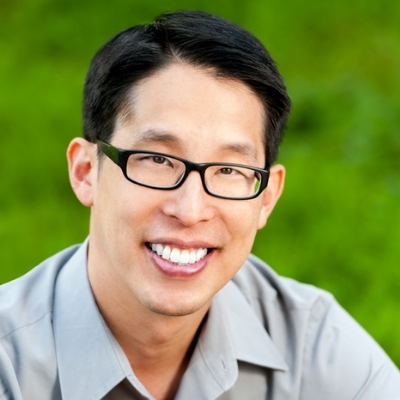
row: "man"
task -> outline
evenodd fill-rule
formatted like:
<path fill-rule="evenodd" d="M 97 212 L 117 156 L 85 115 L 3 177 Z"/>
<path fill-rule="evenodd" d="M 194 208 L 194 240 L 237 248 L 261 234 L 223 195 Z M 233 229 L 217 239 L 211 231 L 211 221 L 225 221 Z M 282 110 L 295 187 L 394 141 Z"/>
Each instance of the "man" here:
<path fill-rule="evenodd" d="M 68 149 L 70 181 L 79 200 L 91 209 L 90 236 L 83 245 L 64 250 L 19 279 L 0 288 L 0 399 L 218 399 L 341 399 L 400 399 L 400 379 L 398 370 L 374 341 L 344 312 L 326 292 L 277 276 L 268 266 L 249 254 L 257 231 L 264 226 L 283 189 L 285 167 L 274 163 L 290 106 L 284 83 L 268 53 L 251 34 L 224 20 L 202 12 L 180 12 L 165 14 L 149 25 L 127 29 L 107 43 L 95 56 L 86 80 L 84 99 L 84 138 L 74 138 Z"/>

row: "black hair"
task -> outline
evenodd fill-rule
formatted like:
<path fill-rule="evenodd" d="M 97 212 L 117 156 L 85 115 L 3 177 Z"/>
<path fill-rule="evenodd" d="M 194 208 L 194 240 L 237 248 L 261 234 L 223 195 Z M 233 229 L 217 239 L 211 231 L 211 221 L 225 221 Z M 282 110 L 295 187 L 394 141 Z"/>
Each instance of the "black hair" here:
<path fill-rule="evenodd" d="M 182 62 L 210 70 L 217 77 L 233 79 L 243 82 L 257 95 L 264 105 L 266 117 L 265 126 L 266 163 L 268 167 L 276 160 L 279 146 L 290 110 L 290 101 L 282 78 L 274 62 L 265 48 L 252 34 L 237 25 L 226 20 L 208 13 L 197 11 L 177 11 L 163 14 L 149 24 L 130 28 L 115 36 L 99 50 L 92 61 L 86 79 L 83 104 L 84 136 L 87 140 L 92 141 L 97 138 L 105 141 L 109 141 L 115 128 L 116 118 L 127 108 L 131 91 L 135 84 L 174 62 Z"/>

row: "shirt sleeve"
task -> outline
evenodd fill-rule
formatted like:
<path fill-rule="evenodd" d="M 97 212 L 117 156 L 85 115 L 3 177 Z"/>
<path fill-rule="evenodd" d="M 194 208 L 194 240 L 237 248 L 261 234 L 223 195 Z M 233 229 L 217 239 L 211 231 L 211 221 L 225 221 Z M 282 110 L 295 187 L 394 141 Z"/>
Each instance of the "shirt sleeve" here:
<path fill-rule="evenodd" d="M 304 361 L 303 378 L 301 386 L 301 400 L 400 400 L 400 374 L 398 369 L 379 346 L 334 300 L 333 302 L 327 305 L 320 304 L 311 312 L 304 350 Z"/>

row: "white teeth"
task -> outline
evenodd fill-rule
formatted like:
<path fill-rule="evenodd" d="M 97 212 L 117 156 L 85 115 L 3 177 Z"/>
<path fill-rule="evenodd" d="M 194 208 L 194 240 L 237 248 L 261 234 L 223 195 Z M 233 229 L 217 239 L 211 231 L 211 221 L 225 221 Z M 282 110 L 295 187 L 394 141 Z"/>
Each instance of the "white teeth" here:
<path fill-rule="evenodd" d="M 196 252 L 196 261 L 200 260 L 202 258 L 206 255 L 207 251 L 206 249 L 198 249 Z"/>
<path fill-rule="evenodd" d="M 178 249 L 174 248 L 171 252 L 170 259 L 170 261 L 177 263 L 180 261 L 180 251 Z"/>
<path fill-rule="evenodd" d="M 169 259 L 171 254 L 171 250 L 169 246 L 167 246 L 163 249 L 162 254 L 162 258 L 169 260 L 167 259 Z"/>
<path fill-rule="evenodd" d="M 207 248 L 201 248 L 197 250 L 190 250 L 192 251 L 184 250 L 180 250 L 176 248 L 172 248 L 172 250 L 170 246 L 165 246 L 165 247 L 161 244 L 151 244 L 151 249 L 163 258 L 170 261 L 174 263 L 185 264 L 193 264 L 203 258 L 207 253 Z"/>
<path fill-rule="evenodd" d="M 155 250 L 153 247 L 153 251 L 156 251 L 158 255 L 160 255 L 161 256 L 163 252 L 163 246 L 161 244 L 158 244 L 154 245 L 151 247 L 155 246 Z"/>
<path fill-rule="evenodd" d="M 191 251 L 189 257 L 189 263 L 192 264 L 196 262 L 196 253 L 195 251 Z"/>
<path fill-rule="evenodd" d="M 184 264 L 188 264 L 189 262 L 190 257 L 189 252 L 190 251 L 184 250 L 183 250 L 180 255 L 180 258 L 179 263 Z"/>

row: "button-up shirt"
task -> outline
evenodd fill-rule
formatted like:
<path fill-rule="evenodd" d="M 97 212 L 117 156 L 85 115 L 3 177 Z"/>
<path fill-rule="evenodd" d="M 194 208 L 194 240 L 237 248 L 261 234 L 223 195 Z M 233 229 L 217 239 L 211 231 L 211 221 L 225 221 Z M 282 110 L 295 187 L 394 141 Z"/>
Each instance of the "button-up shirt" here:
<path fill-rule="evenodd" d="M 283 278 L 251 254 L 239 272 L 214 298 L 194 351 L 176 396 L 177 400 L 198 399 L 245 400 L 254 399 L 287 400 L 389 400 L 400 399 L 400 375 L 398 370 L 381 349 L 359 325 L 337 304 L 331 295 L 314 287 Z M 136 376 L 123 351 L 105 323 L 95 303 L 88 278 L 86 257 L 88 240 L 82 245 L 69 248 L 47 260 L 24 276 L 0 287 L 0 400 L 43 400 L 154 399 Z"/>

